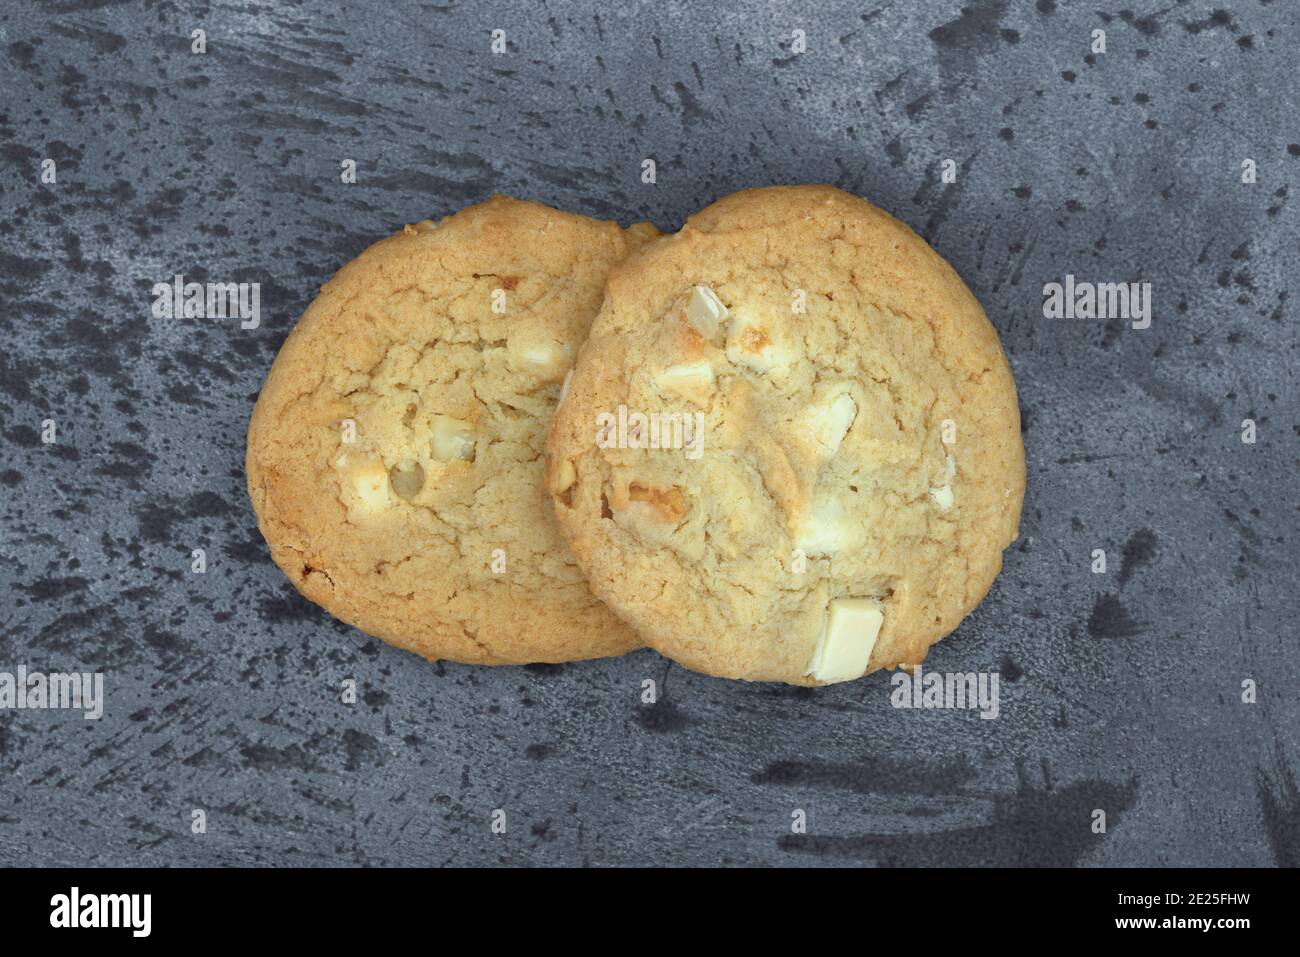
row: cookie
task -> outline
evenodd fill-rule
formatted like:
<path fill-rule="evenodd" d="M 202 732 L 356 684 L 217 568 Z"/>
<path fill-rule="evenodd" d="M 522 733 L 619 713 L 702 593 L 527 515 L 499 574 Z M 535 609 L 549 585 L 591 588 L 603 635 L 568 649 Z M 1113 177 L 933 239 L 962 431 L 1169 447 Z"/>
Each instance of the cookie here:
<path fill-rule="evenodd" d="M 863 200 L 827 186 L 761 188 L 729 196 L 691 217 L 680 233 L 654 242 L 614 272 L 549 434 L 546 480 L 561 527 L 592 588 L 655 648 L 690 669 L 718 676 L 809 685 L 849 680 L 878 669 L 915 665 L 983 599 L 1000 569 L 1002 551 L 1016 538 L 1026 476 L 1014 382 L 997 336 L 978 303 L 950 266 L 906 226 Z"/>
<path fill-rule="evenodd" d="M 609 270 L 656 232 L 646 224 L 627 229 L 526 202 L 496 197 L 437 222 L 424 221 L 370 247 L 329 281 L 292 331 L 275 360 L 250 420 L 246 463 L 249 493 L 273 558 L 302 594 L 348 624 L 427 658 L 486 664 L 553 662 L 620 654 L 640 645 L 633 631 L 592 596 L 562 540 L 542 484 L 545 433 L 567 372 L 597 310 Z"/>

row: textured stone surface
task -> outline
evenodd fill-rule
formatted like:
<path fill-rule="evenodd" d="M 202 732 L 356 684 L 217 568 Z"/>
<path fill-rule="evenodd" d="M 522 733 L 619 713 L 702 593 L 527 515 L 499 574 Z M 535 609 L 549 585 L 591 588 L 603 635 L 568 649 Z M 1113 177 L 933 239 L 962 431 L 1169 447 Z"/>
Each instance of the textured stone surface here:
<path fill-rule="evenodd" d="M 694 5 L 292 5 L 12 4 L 0 11 L 0 292 L 2 670 L 103 670 L 108 711 L 97 723 L 66 711 L 0 711 L 0 864 L 683 863 L 1253 865 L 1300 862 L 1296 563 L 1297 333 L 1287 277 L 1298 273 L 1296 11 L 1289 3 L 1095 5 L 974 1 L 958 3 Z M 1002 335 L 1019 383 L 1030 466 L 1022 535 L 989 599 L 928 661 L 935 670 L 1001 672 L 1001 716 L 891 709 L 887 675 L 815 691 L 724 682 L 689 674 L 646 651 L 605 663 L 491 670 L 426 664 L 336 623 L 298 597 L 267 556 L 243 490 L 243 435 L 254 397 L 281 340 L 329 273 L 392 228 L 504 191 L 589 214 L 674 228 L 694 209 L 740 186 L 826 180 L 866 196 L 918 228 L 969 282 Z M 1064 277 L 1154 284 L 1154 324 L 1043 319 L 1042 285 Z M 261 282 L 262 323 L 151 317 L 151 286 L 178 273 L 195 280 Z M 1106 29 L 1107 53 L 1088 58 L 1091 30 Z M 640 183 L 642 158 L 658 160 L 658 185 Z M 1259 681 L 1259 703 L 1240 704 L 1242 679 Z M 339 183 L 342 159 L 357 160 L 358 183 Z M 345 678 L 359 682 L 361 701 L 339 703 Z M 507 809 L 507 834 L 489 832 L 492 809 Z M 191 54 L 189 32 L 207 30 L 208 53 Z M 207 549 L 207 574 L 189 572 L 193 548 Z M 193 808 L 207 810 L 207 834 L 189 833 Z M 1259 442 L 1241 443 L 1241 419 L 1258 421 Z M 1242 159 L 1258 161 L 1258 183 L 1240 183 Z M 790 834 L 795 808 L 808 812 L 808 835 Z M 659 682 L 659 704 L 640 703 L 646 678 Z M 1092 549 L 1107 549 L 1109 571 L 1090 572 Z M 511 49 L 493 57 L 489 31 L 500 28 Z M 1107 834 L 1090 832 L 1092 809 L 1107 810 Z M 43 159 L 57 161 L 57 183 L 40 182 Z M 40 442 L 42 420 L 56 420 L 57 443 Z M 957 183 L 938 180 L 945 158 L 956 160 Z M 792 53 L 793 29 L 807 30 L 807 53 Z"/>

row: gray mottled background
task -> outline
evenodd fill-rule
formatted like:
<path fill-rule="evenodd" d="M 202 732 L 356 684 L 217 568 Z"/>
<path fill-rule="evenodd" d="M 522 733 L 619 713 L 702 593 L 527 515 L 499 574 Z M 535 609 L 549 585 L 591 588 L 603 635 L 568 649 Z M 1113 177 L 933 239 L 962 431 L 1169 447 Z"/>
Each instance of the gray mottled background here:
<path fill-rule="evenodd" d="M 1300 863 L 1296 303 L 1287 286 L 1300 265 L 1297 3 L 1132 1 L 1132 9 L 1077 2 L 558 3 L 6 3 L 0 13 L 0 310 L 1 670 L 103 670 L 108 712 L 98 723 L 65 711 L 0 711 L 0 864 L 847 864 L 1264 865 Z M 1019 383 L 1030 472 L 1021 536 L 988 600 L 928 661 L 936 670 L 1000 670 L 1003 715 L 891 709 L 886 675 L 815 691 L 720 681 L 688 673 L 647 651 L 608 662 L 493 670 L 426 663 L 335 622 L 299 597 L 268 557 L 244 491 L 244 434 L 251 406 L 279 344 L 326 277 L 379 236 L 502 191 L 594 215 L 676 228 L 692 210 L 741 186 L 824 180 L 867 196 L 911 224 L 958 268 L 999 328 Z M 1154 325 L 1042 319 L 1043 284 L 1064 276 L 1154 283 Z M 193 280 L 261 282 L 263 322 L 152 319 L 150 287 L 178 272 Z M 639 700 L 647 676 L 665 692 L 654 707 Z M 658 185 L 640 183 L 642 158 L 658 160 Z M 359 183 L 340 184 L 341 159 L 357 160 Z M 509 53 L 489 53 L 490 30 L 507 31 Z M 509 832 L 493 837 L 488 815 L 506 808 Z M 794 808 L 808 811 L 809 834 L 789 833 Z M 207 834 L 190 834 L 191 809 L 207 810 Z M 1088 55 L 1091 30 L 1106 30 L 1106 54 Z M 339 703 L 344 678 L 362 689 L 357 705 Z M 208 550 L 207 574 L 189 572 L 194 547 Z M 207 30 L 207 55 L 189 52 L 193 28 Z M 1092 549 L 1107 549 L 1109 572 L 1090 572 Z M 1258 681 L 1259 703 L 1240 703 L 1244 678 Z M 1258 421 L 1258 444 L 1241 443 L 1242 419 Z M 1090 832 L 1092 809 L 1107 810 L 1108 833 Z M 942 159 L 957 161 L 956 184 L 939 182 Z M 45 418 L 59 423 L 57 444 L 39 441 Z M 1258 183 L 1240 182 L 1244 158 L 1258 162 Z M 44 158 L 57 161 L 57 184 L 40 183 Z M 791 53 L 794 29 L 807 31 L 807 53 Z"/>

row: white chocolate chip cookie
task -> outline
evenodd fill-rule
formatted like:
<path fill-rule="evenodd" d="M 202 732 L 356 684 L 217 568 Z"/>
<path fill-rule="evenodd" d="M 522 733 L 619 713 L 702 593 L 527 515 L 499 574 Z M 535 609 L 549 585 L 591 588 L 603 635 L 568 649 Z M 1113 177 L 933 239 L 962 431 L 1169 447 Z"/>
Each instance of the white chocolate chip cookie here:
<path fill-rule="evenodd" d="M 1002 552 L 1016 537 L 1026 475 L 1014 383 L 995 331 L 958 275 L 910 229 L 868 203 L 829 186 L 766 188 L 735 194 L 692 216 L 681 233 L 655 242 L 615 271 L 548 438 L 547 482 L 562 529 L 594 591 L 662 653 L 695 670 L 726 677 L 818 684 L 850 680 L 876 669 L 915 665 L 983 599 L 1001 567 Z M 694 456 L 671 443 L 597 442 L 597 418 L 621 410 L 622 419 L 655 422 L 699 412 L 702 426 Z"/>
<path fill-rule="evenodd" d="M 639 645 L 633 631 L 592 596 L 559 533 L 542 485 L 545 430 L 567 372 L 598 308 L 609 269 L 655 233 L 646 225 L 629 229 L 498 196 L 436 223 L 425 221 L 367 249 L 327 284 L 288 338 L 273 365 L 251 419 L 246 462 L 249 492 L 273 558 L 305 596 L 362 630 L 426 657 L 487 664 L 562 661 L 623 653 Z"/>

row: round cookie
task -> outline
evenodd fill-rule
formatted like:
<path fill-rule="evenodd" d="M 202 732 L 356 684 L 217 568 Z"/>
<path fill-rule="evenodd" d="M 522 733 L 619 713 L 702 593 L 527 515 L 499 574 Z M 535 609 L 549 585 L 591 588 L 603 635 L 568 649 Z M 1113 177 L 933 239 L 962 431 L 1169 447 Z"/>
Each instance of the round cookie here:
<path fill-rule="evenodd" d="M 1016 537 L 1026 474 L 1014 383 L 998 339 L 980 306 L 950 266 L 906 226 L 863 200 L 826 185 L 759 189 L 734 194 L 695 214 L 678 234 L 660 239 L 615 271 L 550 431 L 546 479 L 562 529 L 593 590 L 661 652 L 693 670 L 726 677 L 815 685 L 853 679 L 876 669 L 915 665 L 981 601 L 1001 567 L 1001 553 Z"/>
<path fill-rule="evenodd" d="M 641 645 L 633 631 L 592 596 L 561 538 L 542 485 L 544 438 L 563 380 L 599 306 L 609 269 L 656 232 L 645 224 L 630 229 L 499 196 L 437 222 L 424 221 L 368 248 L 327 283 L 284 343 L 269 373 L 250 421 L 246 465 L 250 497 L 274 559 L 304 595 L 347 623 L 427 658 L 486 664 L 556 662 L 624 653 Z"/>

